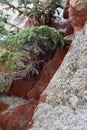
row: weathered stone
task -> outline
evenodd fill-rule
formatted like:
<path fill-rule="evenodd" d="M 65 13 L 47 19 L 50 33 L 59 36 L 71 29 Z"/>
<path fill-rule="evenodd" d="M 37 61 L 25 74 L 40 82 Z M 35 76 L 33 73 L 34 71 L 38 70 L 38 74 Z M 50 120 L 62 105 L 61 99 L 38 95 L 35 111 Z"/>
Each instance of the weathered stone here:
<path fill-rule="evenodd" d="M 31 79 L 28 77 L 26 77 L 26 78 L 14 81 L 8 92 L 6 92 L 8 95 L 6 96 L 2 94 L 0 94 L 0 126 L 5 130 L 28 130 L 32 125 L 32 117 L 35 109 L 39 101 L 40 94 L 42 93 L 47 86 L 49 82 L 53 75 L 60 65 L 64 57 L 68 50 L 68 47 L 64 49 L 57 49 L 53 58 L 45 64 L 39 76 L 39 77 L 32 77 Z M 45 95 L 40 101 L 40 102 L 45 101 Z M 20 98 L 12 96 L 11 95 L 20 96 L 23 98 Z M 23 97 L 28 98 L 27 100 L 24 100 Z M 36 79 L 38 81 L 35 83 Z M 10 97 L 8 96 L 9 95 L 10 95 Z M 56 62 L 57 61 L 59 62 Z"/>
<path fill-rule="evenodd" d="M 38 106 L 34 115 L 34 122 L 33 127 L 29 130 L 87 130 L 87 86 L 87 35 L 83 30 L 76 32 L 76 36 L 72 43 L 72 47 L 65 57 L 63 62 L 58 71 L 56 72 L 47 88 L 42 95 L 47 95 L 45 103 L 40 103 Z"/>
<path fill-rule="evenodd" d="M 72 24 L 73 27 L 77 30 L 82 28 L 85 23 L 85 22 L 87 19 L 87 0 L 70 0 L 70 13 L 69 11 L 70 20 Z"/>
<path fill-rule="evenodd" d="M 65 19 L 69 19 L 69 10 L 70 4 L 70 0 L 67 0 L 66 3 L 63 14 L 63 16 Z"/>

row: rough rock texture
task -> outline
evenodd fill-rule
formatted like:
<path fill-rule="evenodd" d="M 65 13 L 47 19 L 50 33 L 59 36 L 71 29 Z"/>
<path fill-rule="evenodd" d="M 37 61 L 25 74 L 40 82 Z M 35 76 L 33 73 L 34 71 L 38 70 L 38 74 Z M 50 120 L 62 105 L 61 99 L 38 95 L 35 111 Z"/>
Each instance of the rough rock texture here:
<path fill-rule="evenodd" d="M 70 4 L 70 0 L 67 0 L 65 6 L 63 14 L 63 17 L 66 19 L 70 18 L 69 17 L 69 10 Z"/>
<path fill-rule="evenodd" d="M 9 95 L 12 95 L 25 98 L 27 99 L 28 98 L 27 95 L 29 91 L 33 88 L 35 84 L 38 80 L 38 76 L 34 76 L 30 78 L 29 77 L 28 75 L 26 78 L 21 79 L 14 81 L 13 82 L 11 86 L 7 92 L 5 92 Z"/>
<path fill-rule="evenodd" d="M 13 96 L 9 96 L 5 94 L 1 94 L 3 95 L 0 95 L 0 113 L 5 114 L 7 112 L 12 112 L 14 109 L 15 108 L 18 106 L 26 103 L 26 100 L 22 98 Z"/>
<path fill-rule="evenodd" d="M 87 21 L 85 25 L 85 21 L 87 20 L 87 0 L 67 0 L 66 9 L 65 11 L 69 11 L 69 19 L 74 29 L 75 35 L 75 37 L 72 43 L 71 47 L 64 60 L 62 64 L 53 77 L 50 83 L 47 88 L 41 96 L 41 99 L 45 94 L 46 96 L 45 102 L 40 103 L 37 108 L 33 117 L 34 123 L 31 129 L 28 130 L 87 130 Z M 65 15 L 64 17 L 68 18 L 68 15 L 64 14 Z M 70 3 L 70 8 L 69 5 L 69 1 Z"/>
<path fill-rule="evenodd" d="M 62 64 L 59 69 L 53 77 L 50 83 L 47 88 L 44 92 L 42 96 L 44 95 L 48 95 L 46 97 L 46 102 L 44 103 L 40 103 L 38 106 L 34 115 L 34 123 L 31 129 L 29 130 L 87 130 L 87 36 L 86 31 L 87 33 L 87 28 L 83 29 L 85 30 L 81 30 L 77 32 L 75 38 L 72 43 L 71 47 L 64 60 Z"/>
<path fill-rule="evenodd" d="M 68 50 L 68 48 L 65 48 L 65 50 L 61 49 L 58 48 L 53 58 L 47 63 L 45 65 L 43 68 L 42 72 L 41 72 L 39 77 L 38 78 L 37 82 L 35 83 L 35 78 L 33 78 L 29 80 L 29 78 L 26 78 L 22 80 L 14 81 L 12 85 L 10 91 L 9 89 L 8 94 L 12 96 L 7 96 L 0 94 L 0 130 L 28 130 L 28 128 L 30 128 L 32 123 L 31 123 L 34 110 L 38 104 L 40 96 L 40 95 L 44 90 L 47 86 L 49 82 L 53 75 L 60 65 L 62 61 Z M 45 100 L 44 96 L 42 99 L 41 97 L 41 101 Z M 28 100 L 25 100 L 21 97 L 24 97 Z M 17 96 L 20 96 L 20 98 L 16 97 Z M 15 95 L 15 96 L 13 96 L 11 95 Z M 33 80 L 34 82 L 32 82 Z M 56 62 L 57 61 L 59 62 Z"/>
<path fill-rule="evenodd" d="M 87 19 L 87 0 L 70 0 L 70 9 L 69 14 L 70 18 L 69 16 L 72 25 L 75 29 L 76 30 L 81 29 L 85 23 L 85 22 Z"/>

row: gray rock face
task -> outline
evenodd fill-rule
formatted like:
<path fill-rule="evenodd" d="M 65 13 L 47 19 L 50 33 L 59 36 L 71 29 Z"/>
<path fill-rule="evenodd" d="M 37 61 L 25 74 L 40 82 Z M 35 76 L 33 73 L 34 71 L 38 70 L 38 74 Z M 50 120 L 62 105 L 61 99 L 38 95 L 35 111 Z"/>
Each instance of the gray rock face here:
<path fill-rule="evenodd" d="M 38 106 L 36 111 L 34 115 L 34 122 L 33 127 L 29 130 L 87 130 L 87 34 L 85 34 L 83 29 L 82 31 L 77 32 L 76 36 L 72 43 L 71 48 L 65 57 L 63 63 L 53 77 L 47 88 L 44 92 L 43 95 L 47 95 L 45 103 L 40 103 Z M 87 30 L 85 29 L 86 30 L 85 32 L 87 32 Z"/>

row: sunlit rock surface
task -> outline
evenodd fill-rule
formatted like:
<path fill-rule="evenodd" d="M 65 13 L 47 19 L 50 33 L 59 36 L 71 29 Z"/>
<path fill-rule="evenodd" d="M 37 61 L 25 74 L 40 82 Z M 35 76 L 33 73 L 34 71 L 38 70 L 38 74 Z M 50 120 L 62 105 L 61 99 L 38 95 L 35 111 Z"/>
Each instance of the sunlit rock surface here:
<path fill-rule="evenodd" d="M 46 102 L 44 103 L 40 103 L 37 108 L 33 117 L 34 123 L 31 129 L 29 130 L 87 130 L 87 35 L 86 33 L 87 31 L 86 24 L 84 29 L 77 32 L 75 38 L 72 43 L 71 47 L 64 60 L 58 71 L 56 72 L 47 88 L 44 92 L 43 95 L 46 95 Z"/>

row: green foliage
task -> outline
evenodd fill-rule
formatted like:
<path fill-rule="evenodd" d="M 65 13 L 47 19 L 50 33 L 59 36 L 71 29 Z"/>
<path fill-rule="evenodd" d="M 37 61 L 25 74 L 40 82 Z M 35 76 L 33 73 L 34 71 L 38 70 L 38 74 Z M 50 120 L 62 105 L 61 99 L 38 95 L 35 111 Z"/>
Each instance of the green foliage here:
<path fill-rule="evenodd" d="M 3 72 L 4 74 L 1 79 L 1 77 L 0 76 L 1 81 L 0 82 L 0 91 L 3 91 L 5 88 L 5 80 L 6 78 L 10 76 L 10 79 L 8 78 L 8 84 L 6 84 L 7 86 L 11 85 L 11 80 L 12 82 L 14 78 L 17 79 L 21 79 L 27 76 L 27 75 L 31 77 L 31 76 L 36 75 L 38 75 L 40 70 L 41 70 L 43 66 L 47 61 L 51 59 L 55 52 L 58 46 L 63 48 L 64 46 L 64 42 L 63 38 L 56 29 L 49 27 L 45 25 L 41 26 L 34 27 L 29 29 L 20 30 L 17 34 L 13 35 L 12 34 L 7 36 L 4 40 L 1 40 L 0 51 L 0 72 Z"/>
<path fill-rule="evenodd" d="M 9 50 L 3 49 L 2 49 L 0 53 L 0 69 L 4 70 L 4 68 L 7 70 L 9 70 L 9 72 L 12 72 L 18 69 L 25 67 L 22 61 L 21 60 L 22 56 L 23 58 L 23 54 L 19 52 L 10 52 Z"/>
<path fill-rule="evenodd" d="M 3 12 L 4 11 L 0 10 L 0 37 L 4 36 L 8 34 L 8 32 L 5 27 L 5 23 L 3 21 L 3 15 L 2 17 Z"/>
<path fill-rule="evenodd" d="M 7 5 L 6 8 L 7 9 L 12 9 L 14 13 L 16 9 L 17 12 L 18 10 L 18 17 L 22 15 L 24 15 L 28 17 L 30 20 L 33 15 L 34 19 L 33 21 L 32 21 L 35 26 L 40 25 L 47 25 L 55 18 L 54 13 L 55 15 L 55 11 L 56 9 L 58 13 L 57 7 L 62 7 L 61 4 L 62 3 L 61 0 L 18 0 L 18 5 L 16 8 L 15 5 L 14 6 L 12 2 L 14 1 L 12 0 L 2 0 L 2 2 L 0 2 L 2 4 Z M 3 21 L 7 23 L 8 23 L 7 19 L 10 17 L 7 17 L 7 13 L 3 18 L 4 18 Z M 2 17 L 4 13 L 3 12 L 2 10 Z M 32 3 L 32 7 L 30 6 Z"/>
<path fill-rule="evenodd" d="M 18 48 L 28 47 L 29 50 L 31 48 L 35 50 L 37 48 L 38 50 L 40 46 L 41 49 L 40 50 L 45 53 L 45 52 L 47 48 L 52 51 L 53 50 L 59 45 L 61 47 L 65 46 L 64 45 L 63 38 L 56 29 L 49 27 L 45 25 L 42 25 L 44 26 L 30 28 L 29 30 L 29 28 L 21 30 L 20 32 L 15 35 L 9 35 L 6 40 L 7 43 L 11 43 L 12 47 L 10 48 L 13 48 L 13 45 L 16 46 L 20 47 Z"/>
<path fill-rule="evenodd" d="M 10 53 L 9 51 L 5 50 L 1 50 L 0 55 L 0 67 L 2 65 L 3 66 L 5 64 L 8 57 Z"/>
<path fill-rule="evenodd" d="M 3 22 L 1 20 L 0 23 L 0 37 L 1 37 L 8 34 L 8 32 L 5 28 L 5 26 Z"/>
<path fill-rule="evenodd" d="M 63 38 L 56 29 L 49 27 L 45 25 L 37 27 L 35 27 L 28 29 L 20 30 L 19 33 L 18 33 L 14 35 L 8 35 L 6 39 L 3 44 L 3 48 L 5 47 L 6 49 L 2 49 L 0 53 L 0 68 L 7 68 L 10 72 L 14 72 L 14 71 L 27 69 L 27 71 L 31 74 L 29 75 L 38 74 L 38 72 L 42 67 L 45 61 L 46 63 L 47 59 L 46 60 L 47 55 L 49 55 L 53 54 L 53 53 L 56 49 L 59 46 L 63 48 L 64 47 L 64 43 Z M 50 56 L 49 58 L 51 58 Z"/>

